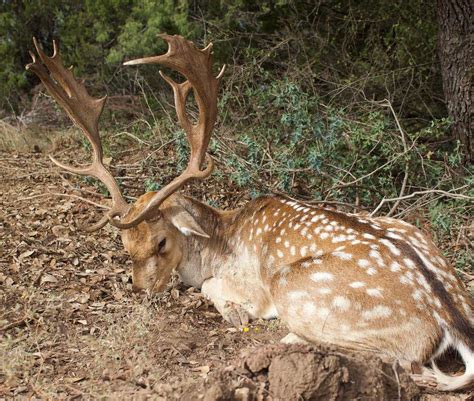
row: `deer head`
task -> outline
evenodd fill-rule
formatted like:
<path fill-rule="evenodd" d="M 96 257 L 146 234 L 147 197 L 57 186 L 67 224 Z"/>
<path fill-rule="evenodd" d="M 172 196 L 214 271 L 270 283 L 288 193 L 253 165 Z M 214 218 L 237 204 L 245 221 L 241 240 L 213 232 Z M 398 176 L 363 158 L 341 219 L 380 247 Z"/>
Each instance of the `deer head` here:
<path fill-rule="evenodd" d="M 82 131 L 91 144 L 93 152 L 91 165 L 79 168 L 65 165 L 51 157 L 52 161 L 64 170 L 81 175 L 90 175 L 104 183 L 112 197 L 112 206 L 99 222 L 86 229 L 94 232 L 109 223 L 122 230 L 122 240 L 134 263 L 132 276 L 135 289 L 149 289 L 153 291 L 161 291 L 168 282 L 172 272 L 181 262 L 183 255 L 184 237 L 192 235 L 207 237 L 206 233 L 173 194 L 192 179 L 205 179 L 212 173 L 214 166 L 212 158 L 206 153 L 217 114 L 217 96 L 219 85 L 225 66 L 221 70 L 217 77 L 212 76 L 212 44 L 201 50 L 181 36 L 158 35 L 168 43 L 168 52 L 163 55 L 129 61 L 125 65 L 147 64 L 154 63 L 163 65 L 182 74 L 187 79 L 182 83 L 178 83 L 160 71 L 160 74 L 173 89 L 175 105 L 179 123 L 186 133 L 190 146 L 190 158 L 187 166 L 180 176 L 173 180 L 159 191 L 143 194 L 132 206 L 126 202 L 117 183 L 103 162 L 103 154 L 98 127 L 99 119 L 107 98 L 96 99 L 90 96 L 82 83 L 77 81 L 70 69 L 66 69 L 62 62 L 56 42 L 53 42 L 54 51 L 51 57 L 47 56 L 33 39 L 39 58 L 30 52 L 33 62 L 25 67 L 34 72 L 41 80 L 49 92 L 71 119 Z M 190 120 L 186 111 L 186 100 L 192 88 L 199 112 L 196 124 Z M 203 163 L 207 163 L 206 167 L 202 170 Z"/>

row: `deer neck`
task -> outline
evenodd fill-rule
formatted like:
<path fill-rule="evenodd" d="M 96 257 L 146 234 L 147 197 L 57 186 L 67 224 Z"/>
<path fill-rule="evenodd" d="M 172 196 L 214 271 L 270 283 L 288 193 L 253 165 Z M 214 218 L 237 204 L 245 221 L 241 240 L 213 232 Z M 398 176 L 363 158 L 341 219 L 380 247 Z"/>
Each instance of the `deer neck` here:
<path fill-rule="evenodd" d="M 183 197 L 188 211 L 192 214 L 196 221 L 210 237 L 206 238 L 195 236 L 185 237 L 183 249 L 183 259 L 177 270 L 184 284 L 199 288 L 206 279 L 220 275 L 224 271 L 231 269 L 238 269 L 242 263 L 258 263 L 257 255 L 252 247 L 241 237 L 243 228 L 252 217 L 247 211 L 254 209 L 248 205 L 244 208 L 227 211 L 222 211 L 191 198 Z"/>

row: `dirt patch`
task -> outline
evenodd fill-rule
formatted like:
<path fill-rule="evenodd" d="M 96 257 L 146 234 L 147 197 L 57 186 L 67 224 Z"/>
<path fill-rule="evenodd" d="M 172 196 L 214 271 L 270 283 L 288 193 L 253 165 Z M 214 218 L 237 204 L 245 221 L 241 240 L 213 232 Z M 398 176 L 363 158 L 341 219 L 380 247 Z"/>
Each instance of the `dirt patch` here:
<path fill-rule="evenodd" d="M 289 401 L 306 400 L 411 400 L 419 395 L 420 391 L 403 369 L 383 362 L 373 354 L 349 352 L 332 347 L 319 346 L 275 344 L 245 350 L 234 363 L 212 374 L 193 391 L 189 391 L 189 400 L 193 399 L 192 394 L 202 394 L 202 399 L 206 401 L 239 400 L 285 400 Z"/>

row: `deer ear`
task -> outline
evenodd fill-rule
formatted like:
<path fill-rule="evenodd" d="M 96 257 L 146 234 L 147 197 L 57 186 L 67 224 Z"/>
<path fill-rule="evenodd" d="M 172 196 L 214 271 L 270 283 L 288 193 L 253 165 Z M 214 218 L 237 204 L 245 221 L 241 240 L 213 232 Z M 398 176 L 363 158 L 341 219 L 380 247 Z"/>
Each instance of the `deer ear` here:
<path fill-rule="evenodd" d="M 195 235 L 200 236 L 206 238 L 210 237 L 201 227 L 194 218 L 188 211 L 183 208 L 176 213 L 174 213 L 170 220 L 174 227 L 175 227 L 182 233 L 187 236 Z"/>

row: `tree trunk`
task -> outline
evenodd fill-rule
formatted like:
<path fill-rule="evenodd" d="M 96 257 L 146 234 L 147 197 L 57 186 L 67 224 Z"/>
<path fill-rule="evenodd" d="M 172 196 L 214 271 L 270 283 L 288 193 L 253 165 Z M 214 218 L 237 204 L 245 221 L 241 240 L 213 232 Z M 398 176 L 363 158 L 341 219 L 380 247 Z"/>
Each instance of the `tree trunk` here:
<path fill-rule="evenodd" d="M 473 127 L 473 97 L 472 78 L 474 70 L 473 65 L 474 58 L 472 41 L 470 37 L 473 25 L 474 11 L 471 0 L 437 0 L 437 7 L 439 26 L 439 56 L 441 65 L 444 93 L 449 115 L 453 122 L 452 133 L 462 144 L 465 163 L 474 162 L 474 145 L 472 135 Z"/>

